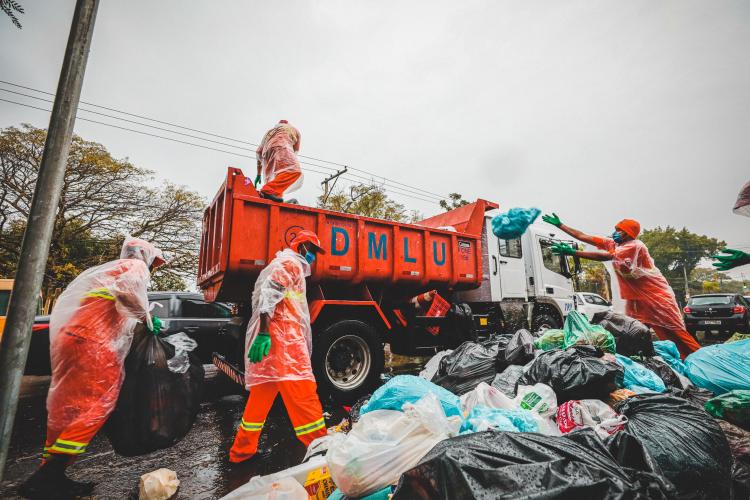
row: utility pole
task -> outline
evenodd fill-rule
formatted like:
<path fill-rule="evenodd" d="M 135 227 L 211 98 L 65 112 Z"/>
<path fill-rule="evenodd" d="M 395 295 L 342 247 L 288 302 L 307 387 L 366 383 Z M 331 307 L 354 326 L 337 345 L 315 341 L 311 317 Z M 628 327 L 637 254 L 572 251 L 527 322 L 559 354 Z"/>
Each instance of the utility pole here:
<path fill-rule="evenodd" d="M 333 190 L 338 179 L 342 175 L 348 171 L 348 167 L 344 166 L 344 169 L 336 172 L 325 179 L 321 183 L 324 187 L 323 203 L 325 204 L 329 196 Z M 333 180 L 335 182 L 329 187 L 329 182 Z"/>
<path fill-rule="evenodd" d="M 31 338 L 31 331 L 48 255 L 57 208 L 59 203 L 73 130 L 98 7 L 99 0 L 77 0 L 50 121 L 39 173 L 24 235 L 5 327 L 0 347 L 0 482 L 2 479 L 16 412 L 20 387 Z"/>
<path fill-rule="evenodd" d="M 685 265 L 683 263 L 683 271 L 685 286 L 685 299 L 686 305 L 690 298 L 689 287 L 689 283 Z"/>

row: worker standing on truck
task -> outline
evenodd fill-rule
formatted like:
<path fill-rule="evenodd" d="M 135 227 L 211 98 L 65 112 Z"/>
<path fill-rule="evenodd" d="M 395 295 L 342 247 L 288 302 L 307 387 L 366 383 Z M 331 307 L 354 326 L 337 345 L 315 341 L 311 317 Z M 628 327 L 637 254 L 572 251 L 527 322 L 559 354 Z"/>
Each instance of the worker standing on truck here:
<path fill-rule="evenodd" d="M 301 187 L 303 180 L 301 169 L 297 154 L 300 148 L 301 135 L 298 129 L 289 124 L 287 120 L 280 120 L 278 124 L 266 133 L 256 151 L 257 163 L 257 175 L 254 182 L 256 189 L 260 183 L 262 171 L 265 182 L 259 193 L 262 197 L 282 203 L 284 193 L 295 191 Z"/>
<path fill-rule="evenodd" d="M 103 425 L 115 407 L 124 378 L 124 360 L 130 348 L 136 323 L 143 322 L 152 333 L 158 330 L 160 323 L 156 317 L 151 319 L 146 289 L 150 279 L 150 271 L 164 263 L 161 250 L 144 240 L 128 237 L 122 246 L 120 258 L 85 271 L 74 280 L 59 297 L 50 316 L 50 354 L 52 374 L 47 400 L 47 435 L 41 467 L 28 478 L 18 491 L 24 496 L 31 498 L 67 498 L 90 495 L 95 483 L 74 481 L 66 476 L 65 471 L 77 456 L 83 453 L 91 440 Z"/>
<path fill-rule="evenodd" d="M 622 298 L 626 301 L 625 313 L 652 328 L 660 339 L 674 341 L 683 358 L 701 347 L 685 328 L 683 317 L 678 305 L 672 288 L 654 263 L 645 244 L 637 238 L 640 233 L 640 223 L 631 219 L 625 219 L 615 224 L 615 230 L 610 238 L 605 237 L 591 236 L 563 224 L 555 213 L 543 216 L 544 221 L 556 226 L 576 239 L 595 246 L 604 251 L 580 251 L 564 243 L 555 244 L 550 248 L 555 254 L 572 255 L 598 261 L 612 261 L 621 291 Z"/>
<path fill-rule="evenodd" d="M 253 457 L 257 451 L 258 443 L 268 413 L 277 395 L 281 395 L 298 439 L 306 446 L 316 438 L 326 435 L 326 427 L 311 365 L 312 339 L 305 278 L 311 274 L 311 266 L 315 261 L 316 255 L 325 253 L 316 234 L 308 230 L 302 230 L 293 239 L 289 248 L 281 251 L 259 275 L 252 294 L 252 314 L 246 334 L 247 360 L 245 364 L 245 382 L 250 394 L 228 460 L 237 463 Z"/>
<path fill-rule="evenodd" d="M 724 248 L 722 254 L 711 256 L 717 261 L 712 264 L 719 271 L 726 271 L 743 265 L 750 264 L 750 253 L 739 250 Z M 733 210 L 736 214 L 750 217 L 750 181 L 748 181 L 741 189 Z"/>

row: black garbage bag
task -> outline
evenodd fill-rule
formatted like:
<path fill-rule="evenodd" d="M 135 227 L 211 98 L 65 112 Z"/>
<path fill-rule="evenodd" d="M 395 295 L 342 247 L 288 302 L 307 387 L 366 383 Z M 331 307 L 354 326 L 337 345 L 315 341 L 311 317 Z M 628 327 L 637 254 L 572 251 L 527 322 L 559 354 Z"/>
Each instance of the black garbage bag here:
<path fill-rule="evenodd" d="M 198 413 L 204 376 L 204 370 L 200 360 L 191 353 L 182 352 L 175 358 L 175 347 L 161 337 L 142 331 L 136 333 L 131 349 L 125 361 L 125 378 L 116 406 L 105 427 L 105 432 L 116 453 L 126 456 L 140 455 L 171 446 L 185 436 L 192 426 Z M 183 364 L 172 369 L 187 370 L 182 373 L 171 371 L 168 362 L 171 358 L 176 360 L 185 357 Z"/>
<path fill-rule="evenodd" d="M 492 381 L 491 385 L 501 391 L 507 396 L 511 398 L 515 398 L 519 381 L 524 372 L 524 367 L 517 365 L 511 365 L 505 369 L 502 373 L 498 373 Z"/>
<path fill-rule="evenodd" d="M 520 379 L 519 384 L 530 385 L 541 383 L 549 385 L 556 393 L 559 404 L 573 399 L 596 399 L 607 400 L 608 394 L 617 389 L 617 382 L 623 379 L 624 372 L 622 366 L 617 363 L 601 359 L 603 351 L 597 347 L 589 345 L 577 345 L 564 350 L 556 349 L 544 352 L 538 356 Z"/>
<path fill-rule="evenodd" d="M 684 389 L 690 384 L 688 380 L 686 385 L 676 372 L 664 361 L 655 357 L 645 357 L 637 359 L 639 362 L 659 376 L 662 380 L 668 389 L 675 388 L 680 390 Z"/>
<path fill-rule="evenodd" d="M 431 381 L 443 387 L 457 395 L 462 395 L 472 390 L 482 382 L 490 383 L 497 373 L 496 364 L 498 354 L 507 344 L 510 339 L 511 335 L 502 335 L 480 343 L 468 341 L 463 343 L 455 350 L 441 359 L 439 368 Z"/>
<path fill-rule="evenodd" d="M 368 394 L 358 399 L 351 407 L 349 411 L 348 418 L 350 426 L 359 421 L 361 414 L 361 409 L 369 400 L 372 394 Z"/>
<path fill-rule="evenodd" d="M 504 348 L 500 350 L 498 354 L 496 368 L 499 374 L 511 365 L 525 365 L 534 358 L 534 344 L 535 336 L 525 329 L 520 329 L 510 338 Z"/>
<path fill-rule="evenodd" d="M 694 385 L 690 385 L 683 389 L 673 388 L 669 388 L 669 393 L 674 396 L 684 399 L 689 403 L 695 407 L 704 410 L 705 404 L 708 400 L 713 398 L 715 396 L 712 392 Z"/>
<path fill-rule="evenodd" d="M 658 394 L 631 397 L 615 406 L 615 410 L 629 418 L 623 431 L 640 441 L 664 474 L 677 488 L 678 495 L 693 498 L 728 498 L 730 492 L 732 457 L 728 442 L 717 422 L 708 413 L 695 407 L 683 399 L 669 395 Z"/>
<path fill-rule="evenodd" d="M 592 319 L 592 323 L 602 326 L 614 336 L 616 343 L 616 353 L 627 356 L 643 355 L 641 356 L 654 356 L 655 354 L 653 343 L 650 330 L 646 325 L 635 319 L 622 314 L 610 311 L 595 313 Z"/>
<path fill-rule="evenodd" d="M 732 478 L 732 499 L 746 499 L 750 498 L 750 432 L 723 420 L 717 420 L 728 441 L 734 462 L 733 463 L 731 472 Z"/>
<path fill-rule="evenodd" d="M 483 499 L 506 498 L 543 499 L 561 498 L 582 499 L 649 499 L 668 498 L 673 490 L 673 486 L 657 475 L 620 466 L 610 454 L 593 429 L 588 428 L 560 437 L 529 433 L 495 432 L 491 431 L 464 435 L 439 442 L 414 468 L 402 474 L 393 499 Z"/>

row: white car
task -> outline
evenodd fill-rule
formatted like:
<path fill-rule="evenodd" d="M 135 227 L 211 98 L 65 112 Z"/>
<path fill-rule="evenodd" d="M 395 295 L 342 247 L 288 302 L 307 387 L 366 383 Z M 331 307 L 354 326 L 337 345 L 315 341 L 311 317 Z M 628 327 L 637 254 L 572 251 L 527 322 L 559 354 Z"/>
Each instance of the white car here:
<path fill-rule="evenodd" d="M 590 321 L 596 313 L 601 312 L 612 311 L 613 307 L 611 303 L 599 295 L 597 294 L 586 292 L 576 292 L 577 302 L 577 310 L 581 313 L 587 316 Z"/>

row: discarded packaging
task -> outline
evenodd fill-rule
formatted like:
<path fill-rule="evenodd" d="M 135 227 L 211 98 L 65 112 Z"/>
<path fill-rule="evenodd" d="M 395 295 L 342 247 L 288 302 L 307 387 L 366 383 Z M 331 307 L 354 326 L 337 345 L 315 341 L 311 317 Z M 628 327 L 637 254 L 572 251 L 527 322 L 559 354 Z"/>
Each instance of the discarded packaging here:
<path fill-rule="evenodd" d="M 623 429 L 624 425 L 627 421 L 626 417 L 617 414 L 611 407 L 599 400 L 574 400 L 563 403 L 557 408 L 557 424 L 561 432 L 565 434 L 574 430 L 589 427 L 593 428 L 599 437 L 603 439 Z"/>
<path fill-rule="evenodd" d="M 577 311 L 573 310 L 566 317 L 563 329 L 564 334 L 563 341 L 563 347 L 566 348 L 578 345 L 591 345 L 601 348 L 604 352 L 613 353 L 617 352 L 614 337 L 600 325 L 592 325 L 585 316 Z"/>
<path fill-rule="evenodd" d="M 428 361 L 420 372 L 419 377 L 429 381 L 433 378 L 439 368 L 441 359 L 446 356 L 452 352 L 449 348 L 448 350 L 444 350 L 437 353 L 431 358 Z"/>
<path fill-rule="evenodd" d="M 750 390 L 750 340 L 743 340 L 727 344 L 717 344 L 701 348 L 688 356 L 685 360 L 686 376 L 696 385 L 711 391 L 717 395 L 734 390 Z"/>
<path fill-rule="evenodd" d="M 714 416 L 725 420 L 741 427 L 750 428 L 750 390 L 734 390 L 711 399 L 705 403 L 704 407 L 707 412 Z"/>
<path fill-rule="evenodd" d="M 565 332 L 560 329 L 545 329 L 541 336 L 534 341 L 534 346 L 539 349 L 546 351 L 554 349 L 559 349 L 563 348 Z"/>
<path fill-rule="evenodd" d="M 468 341 L 463 343 L 451 353 L 441 359 L 439 369 L 431 381 L 458 395 L 468 392 L 474 388 L 481 382 L 491 383 L 497 373 L 496 363 L 499 354 L 508 342 L 511 336 L 500 336 L 484 342 L 478 343 Z"/>
<path fill-rule="evenodd" d="M 534 358 L 534 336 L 528 330 L 520 329 L 513 335 L 503 349 L 498 354 L 496 368 L 498 372 L 502 372 L 506 368 L 511 365 L 525 365 Z"/>
<path fill-rule="evenodd" d="M 501 391 L 502 393 L 511 398 L 515 397 L 519 379 L 520 379 L 524 372 L 524 367 L 516 365 L 511 365 L 502 372 L 496 375 L 491 384 L 494 387 Z"/>
<path fill-rule="evenodd" d="M 618 363 L 624 367 L 624 377 L 622 383 L 623 387 L 637 393 L 645 393 L 654 392 L 658 393 L 665 392 L 666 388 L 664 383 L 658 375 L 641 364 L 634 361 L 628 357 L 617 354 L 616 357 Z"/>
<path fill-rule="evenodd" d="M 646 325 L 635 319 L 628 316 L 611 311 L 606 311 L 594 314 L 591 322 L 601 326 L 611 333 L 615 339 L 617 353 L 627 356 L 654 356 L 655 354 L 653 343 L 650 330 Z"/>
<path fill-rule="evenodd" d="M 310 500 L 325 500 L 336 490 L 336 486 L 331 476 L 327 466 L 323 466 L 308 473 L 303 486 L 307 493 Z"/>
<path fill-rule="evenodd" d="M 530 225 L 534 222 L 541 212 L 538 208 L 519 208 L 515 207 L 494 217 L 491 222 L 494 235 L 498 238 L 503 239 L 513 239 L 518 238 L 524 234 Z"/>
<path fill-rule="evenodd" d="M 139 500 L 166 500 L 172 497 L 176 493 L 180 483 L 175 472 L 169 469 L 163 468 L 144 474 L 140 477 L 139 484 Z"/>
<path fill-rule="evenodd" d="M 618 389 L 618 390 L 611 392 L 606 402 L 611 406 L 615 406 L 614 405 L 629 398 L 637 395 L 636 393 L 630 390 L 626 389 Z"/>
<path fill-rule="evenodd" d="M 360 410 L 360 417 L 375 410 L 394 410 L 401 411 L 405 403 L 415 403 L 431 392 L 437 397 L 446 415 L 451 416 L 461 415 L 460 401 L 459 397 L 447 390 L 433 383 L 412 375 L 398 375 L 379 388 L 370 396 L 369 400 Z"/>
<path fill-rule="evenodd" d="M 325 457 L 317 455 L 298 465 L 269 475 L 252 477 L 249 482 L 241 486 L 228 494 L 221 500 L 243 500 L 247 498 L 258 499 L 271 499 L 280 498 L 297 500 L 297 498 L 308 499 L 308 493 L 304 486 L 308 479 L 327 475 L 323 471 L 327 466 Z M 330 488 L 330 484 L 324 487 Z"/>

